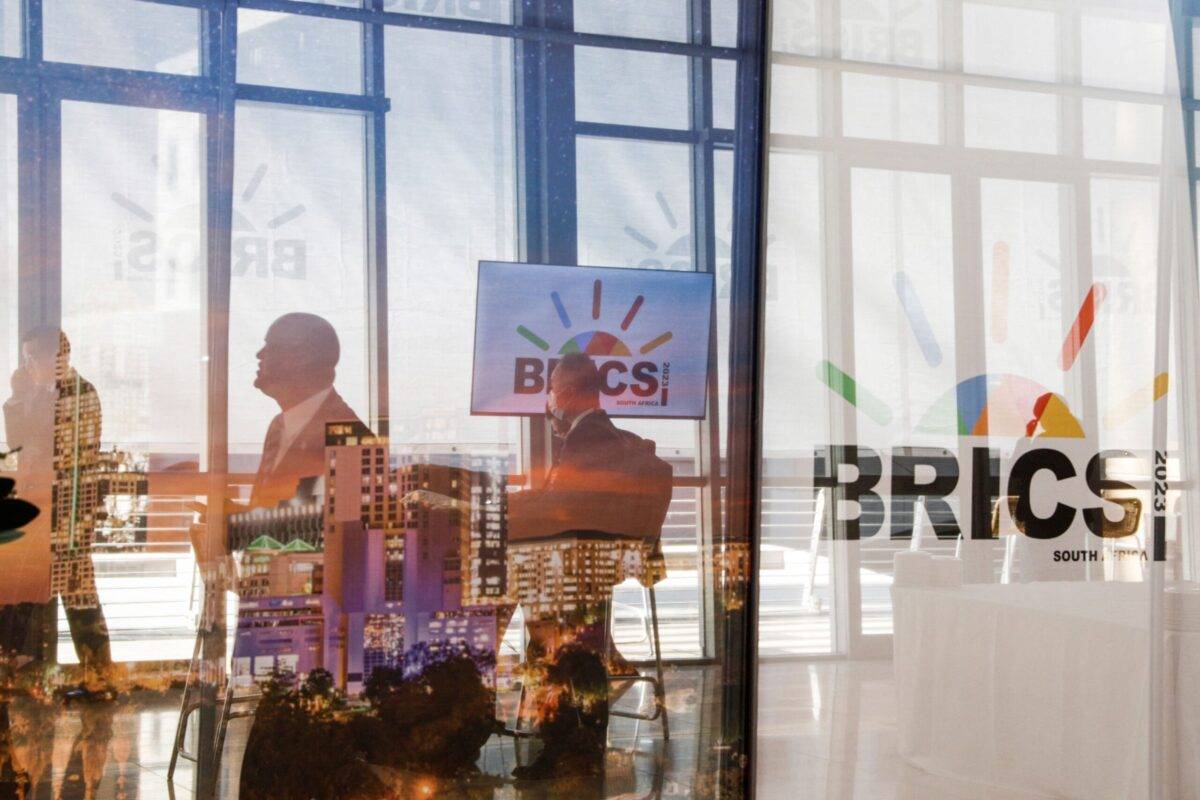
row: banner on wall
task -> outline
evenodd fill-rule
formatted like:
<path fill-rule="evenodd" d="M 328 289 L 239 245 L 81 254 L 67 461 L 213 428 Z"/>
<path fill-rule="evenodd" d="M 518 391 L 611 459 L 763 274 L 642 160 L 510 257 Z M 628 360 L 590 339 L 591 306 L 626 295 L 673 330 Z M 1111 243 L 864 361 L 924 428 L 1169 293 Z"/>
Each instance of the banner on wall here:
<path fill-rule="evenodd" d="M 569 353 L 582 352 L 592 357 L 600 370 L 603 384 L 600 404 L 612 417 L 703 418 L 709 367 L 713 276 L 705 273 L 655 270 L 521 264 L 483 261 L 479 263 L 471 411 L 474 415 L 538 415 L 544 413 L 551 373 L 558 360 Z"/>

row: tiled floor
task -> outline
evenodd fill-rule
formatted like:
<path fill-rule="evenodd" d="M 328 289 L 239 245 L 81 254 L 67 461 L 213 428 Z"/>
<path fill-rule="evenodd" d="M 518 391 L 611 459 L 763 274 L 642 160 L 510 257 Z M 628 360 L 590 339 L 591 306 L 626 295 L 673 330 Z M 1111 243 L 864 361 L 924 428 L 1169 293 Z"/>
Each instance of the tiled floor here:
<path fill-rule="evenodd" d="M 897 755 L 894 695 L 890 662 L 786 661 L 765 663 L 760 670 L 757 795 L 764 800 L 814 798 L 834 800 L 1028 800 L 1035 798 L 933 777 L 906 765 Z M 103 775 L 92 797 L 190 800 L 194 775 L 191 763 L 182 760 L 173 787 L 165 780 L 178 711 L 178 695 L 172 694 L 122 703 L 106 718 L 85 720 L 81 708 L 62 713 L 53 725 L 54 791 L 43 785 L 34 800 L 87 798 L 79 781 L 63 780 L 70 773 Z M 611 747 L 604 785 L 572 790 L 571 797 L 704 797 L 712 794 L 703 778 L 713 739 L 720 687 L 714 668 L 673 668 L 668 677 L 671 741 L 662 743 L 659 724 L 614 720 L 610 732 Z M 233 721 L 222 765 L 222 798 L 234 798 L 248 721 Z M 483 773 L 505 776 L 516 763 L 511 740 L 492 740 L 479 761 Z M 103 754 L 93 749 L 71 765 L 72 744 L 85 724 L 93 731 L 112 725 L 112 736 Z M 490 792 L 496 798 L 564 796 L 549 786 L 523 791 L 504 783 Z M 472 799 L 488 795 L 472 791 Z"/>
<path fill-rule="evenodd" d="M 811 662 L 779 661 L 762 664 L 759 673 L 757 796 L 761 800 L 794 800 L 799 797 L 836 800 L 1045 800 L 1037 796 L 932 776 L 905 763 L 896 752 L 896 704 L 891 661 L 833 661 Z"/>

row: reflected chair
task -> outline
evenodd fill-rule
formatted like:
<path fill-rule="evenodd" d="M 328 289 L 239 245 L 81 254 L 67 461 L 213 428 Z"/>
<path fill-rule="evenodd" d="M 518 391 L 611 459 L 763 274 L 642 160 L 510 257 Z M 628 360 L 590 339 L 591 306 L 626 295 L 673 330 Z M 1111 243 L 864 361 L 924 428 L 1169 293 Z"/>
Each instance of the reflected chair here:
<path fill-rule="evenodd" d="M 608 681 L 611 694 L 609 716 L 632 719 L 638 722 L 660 720 L 664 741 L 669 739 L 669 725 L 662 651 L 655 584 L 666 575 L 665 560 L 660 552 L 651 556 L 642 576 L 639 580 L 643 600 L 641 618 L 647 638 L 652 645 L 654 663 L 652 675 L 642 674 L 610 675 Z M 644 713 L 639 710 L 626 711 L 610 707 L 636 684 L 651 686 L 655 702 L 653 712 Z M 505 730 L 505 734 L 519 740 L 538 737 L 537 730 L 527 726 L 530 718 L 527 702 L 527 686 L 522 682 L 514 726 Z M 610 599 L 610 610 L 604 644 L 607 653 L 614 653 L 613 628 L 615 617 Z"/>
<path fill-rule="evenodd" d="M 1105 516 L 1102 525 L 1105 546 L 1111 546 L 1118 539 L 1133 535 L 1139 529 L 1143 508 L 1142 500 L 1134 497 L 1114 497 L 1104 493 L 1102 499 L 1121 507 L 1124 512 L 1122 519 L 1114 523 Z M 993 506 L 990 524 L 990 531 L 993 539 L 1001 538 L 1001 503 L 1007 504 L 1008 515 L 1018 535 L 1025 535 L 1025 522 L 1018 517 L 1017 510 L 1020 498 L 1016 495 L 997 498 Z M 1003 584 L 1011 582 L 1016 553 L 1016 535 L 1006 534 L 1005 552 L 1000 579 Z"/>
<path fill-rule="evenodd" d="M 168 782 L 172 782 L 179 758 L 196 763 L 198 759 L 196 754 L 186 750 L 187 731 L 191 716 L 201 708 L 200 690 L 197 685 L 204 632 L 198 631 L 187 676 L 167 773 Z M 227 680 L 214 740 L 214 770 L 219 770 L 229 722 L 234 719 L 253 717 L 257 703 L 261 698 L 261 693 L 256 690 L 243 693 L 236 692 L 234 681 L 230 675 Z"/>
<path fill-rule="evenodd" d="M 644 691 L 637 710 L 628 711 L 611 708 L 607 716 L 628 718 L 638 723 L 659 721 L 662 727 L 662 740 L 671 740 L 671 727 L 667 717 L 666 681 L 662 667 L 662 641 L 659 631 L 659 604 L 653 586 L 666 576 L 666 565 L 661 553 L 652 556 L 640 581 L 642 592 L 642 624 L 654 653 L 654 673 L 648 675 L 640 673 L 625 675 L 608 675 L 608 685 L 612 694 L 609 704 L 614 704 L 637 683 L 652 688 L 654 695 L 654 712 L 641 712 L 641 707 L 644 703 Z M 532 739 L 539 735 L 535 729 L 526 727 L 528 719 L 526 699 L 528 695 L 527 688 L 522 680 L 520 697 L 517 701 L 516 720 L 514 726 L 503 731 L 515 739 Z M 617 615 L 610 612 L 605 637 L 605 645 L 608 652 L 613 652 L 613 623 Z"/>
<path fill-rule="evenodd" d="M 198 684 L 204 636 L 213 634 L 206 630 L 202 621 L 198 629 L 186 679 L 167 773 L 168 783 L 173 781 L 174 773 L 180 758 L 197 763 L 197 755 L 186 749 L 187 732 L 191 718 L 201 707 L 200 690 Z M 234 719 L 252 717 L 261 695 L 257 688 L 240 693 L 236 689 L 229 662 L 233 658 L 232 648 L 226 648 L 226 685 L 213 743 L 214 751 L 214 771 L 219 769 L 229 722 Z M 194 525 L 190 534 L 196 553 L 203 552 L 197 545 L 203 535 L 202 525 Z M 236 577 L 238 573 L 236 562 L 227 556 L 225 562 L 230 574 Z M 201 620 L 212 617 L 214 613 L 207 605 L 201 615 Z"/>
<path fill-rule="evenodd" d="M 633 719 L 639 722 L 660 720 L 664 740 L 669 740 L 669 728 L 664 673 L 655 584 L 666 576 L 665 558 L 659 553 L 651 556 L 644 578 L 640 579 L 643 600 L 641 617 L 648 639 L 653 643 L 654 673 L 650 675 L 609 675 L 610 690 L 615 690 L 611 702 L 615 704 L 634 684 L 649 685 L 653 691 L 655 706 L 652 713 L 642 713 L 638 710 L 630 711 L 610 709 L 610 716 Z M 609 647 L 613 648 L 613 627 L 616 616 L 610 612 L 607 636 Z M 643 703 L 639 702 L 639 710 Z"/>

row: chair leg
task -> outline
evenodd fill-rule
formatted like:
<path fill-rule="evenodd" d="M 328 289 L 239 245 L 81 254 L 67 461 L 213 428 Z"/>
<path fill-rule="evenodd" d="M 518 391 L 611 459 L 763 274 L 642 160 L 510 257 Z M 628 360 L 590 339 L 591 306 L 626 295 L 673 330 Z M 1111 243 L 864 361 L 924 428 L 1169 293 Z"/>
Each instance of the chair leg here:
<path fill-rule="evenodd" d="M 193 674 L 198 671 L 198 664 L 201 646 L 201 637 L 198 633 L 185 682 L 181 704 L 180 715 L 178 721 L 170 760 L 167 773 L 168 782 L 172 782 L 179 756 L 184 747 L 188 721 L 193 710 L 190 706 L 193 689 Z"/>
<path fill-rule="evenodd" d="M 661 719 L 664 742 L 669 740 L 669 728 L 664 675 L 656 598 L 654 586 L 652 585 L 648 588 L 655 654 L 656 679 L 655 686 L 655 697 Z"/>
<path fill-rule="evenodd" d="M 216 734 L 214 746 L 214 757 L 213 770 L 219 774 L 220 765 L 222 760 L 224 743 L 226 738 L 228 724 L 231 717 L 234 694 L 234 683 L 231 676 L 227 683 L 226 695 Z"/>

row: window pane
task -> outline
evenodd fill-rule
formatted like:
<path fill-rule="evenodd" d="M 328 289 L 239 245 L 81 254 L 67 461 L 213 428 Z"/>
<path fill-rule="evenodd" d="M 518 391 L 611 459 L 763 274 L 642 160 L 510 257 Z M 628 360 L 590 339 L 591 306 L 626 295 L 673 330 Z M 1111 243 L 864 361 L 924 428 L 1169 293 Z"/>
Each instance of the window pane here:
<path fill-rule="evenodd" d="M 688 37 L 688 9 L 686 0 L 575 0 L 573 9 L 575 29 L 582 32 L 605 34 L 674 41 L 686 41 Z"/>
<path fill-rule="evenodd" d="M 820 40 L 817 25 L 816 0 L 797 0 L 793 2 L 773 3 L 772 38 L 772 46 L 775 51 L 797 54 L 810 55 L 817 55 Z"/>
<path fill-rule="evenodd" d="M 950 181 L 945 175 L 854 168 L 851 183 L 852 198 L 855 342 L 865 344 L 855 349 L 855 373 L 868 382 L 871 392 L 891 404 L 890 417 L 873 419 L 860 409 L 860 425 L 875 431 L 876 441 L 901 443 L 914 441 L 925 444 L 923 419 L 948 386 L 955 385 L 954 340 L 952 238 L 950 219 Z M 929 325 L 917 331 L 910 323 L 910 314 L 918 302 Z M 929 434 L 932 444 L 940 443 L 941 430 Z"/>
<path fill-rule="evenodd" d="M 1064 310 L 1063 278 L 1074 273 L 1076 266 L 1074 249 L 1064 250 L 1064 231 L 1072 228 L 1072 208 L 1069 190 L 1059 184 L 987 179 L 981 182 L 982 251 L 986 361 L 989 373 L 1018 375 L 1031 380 L 1043 391 L 1063 392 L 1065 376 L 1054 359 L 1044 357 L 1048 342 L 1062 341 L 1064 316 L 1074 312 Z M 993 432 L 1000 436 L 1013 435 L 998 423 Z"/>
<path fill-rule="evenodd" d="M 816 69 L 774 63 L 771 68 L 772 89 L 770 98 L 771 106 L 770 124 L 772 133 L 814 136 L 818 135 L 820 119 L 820 107 L 818 91 L 818 74 Z"/>
<path fill-rule="evenodd" d="M 1107 160 L 1155 163 L 1159 160 L 1163 145 L 1161 133 L 1163 106 L 1084 98 L 1083 104 L 1084 157 Z"/>
<path fill-rule="evenodd" d="M 513 0 L 384 0 L 384 10 L 388 11 L 438 17 L 506 23 L 512 23 L 512 14 Z"/>
<path fill-rule="evenodd" d="M 47 60 L 86 64 L 107 67 L 158 71 L 191 75 L 200 74 L 199 44 L 201 15 L 197 9 L 131 0 L 47 0 L 43 5 L 44 25 L 44 55 Z"/>
<path fill-rule="evenodd" d="M 202 117 L 193 113 L 71 102 L 63 102 L 63 230 L 71 233 L 63 238 L 63 328 L 72 340 L 71 361 L 96 388 L 103 407 L 102 444 L 135 450 L 142 456 L 167 453 L 196 464 L 205 442 L 205 389 L 201 310 L 206 275 L 202 202 L 199 193 L 203 184 Z"/>
<path fill-rule="evenodd" d="M 360 115 L 246 104 L 238 105 L 235 158 L 229 385 L 231 470 L 254 473 L 254 454 L 261 452 L 268 426 L 281 407 L 255 386 L 258 361 L 256 355 L 272 322 L 286 313 L 305 312 L 323 317 L 335 330 L 341 346 L 334 387 L 362 420 L 369 419 L 366 337 L 367 304 L 365 239 L 364 120 Z"/>
<path fill-rule="evenodd" d="M 938 0 L 880 0 L 874 3 L 845 3 L 841 5 L 841 27 L 842 57 L 846 59 L 930 67 L 937 67 L 940 61 L 938 11 L 941 4 Z"/>
<path fill-rule="evenodd" d="M 1093 267 L 1093 280 L 1105 285 L 1106 297 L 1101 308 L 1105 325 L 1096 325 L 1093 331 L 1097 373 L 1097 405 L 1103 415 L 1099 439 L 1100 447 L 1126 447 L 1125 442 L 1152 440 L 1153 403 L 1130 407 L 1127 399 L 1135 388 L 1153 385 L 1155 364 L 1146 354 L 1154 352 L 1156 277 L 1161 262 L 1158 250 L 1160 187 L 1156 180 L 1107 178 L 1095 178 L 1090 182 Z M 1083 297 L 1064 297 L 1067 314 L 1075 315 Z"/>
<path fill-rule="evenodd" d="M 358 94 L 362 89 L 362 26 L 355 22 L 247 9 L 238 11 L 238 52 L 237 69 L 239 82 L 293 88 Z"/>
<path fill-rule="evenodd" d="M 0 218 L 0 298 L 0 342 L 4 343 L 0 348 L 0 375 L 10 376 L 18 363 L 17 309 L 18 305 L 18 212 L 17 103 L 14 95 L 0 94 L 0 209 L 4 210 Z M 6 450 L 20 443 L 7 443 L 0 448 Z M 0 431 L 0 440 L 6 435 Z"/>
<path fill-rule="evenodd" d="M 1053 82 L 1057 75 L 1057 51 L 1056 14 L 1046 11 L 969 3 L 963 5 L 963 61 L 966 72 L 996 75 Z"/>
<path fill-rule="evenodd" d="M 947 175 L 856 169 L 851 172 L 853 239 L 854 346 L 853 374 L 860 383 L 860 398 L 867 393 L 882 399 L 878 410 L 860 399 L 854 411 L 860 435 L 868 436 L 883 453 L 888 447 L 953 448 L 957 445 L 958 415 L 944 402 L 956 384 L 956 321 L 953 276 L 950 181 Z M 862 628 L 864 636 L 890 634 L 893 629 L 891 591 L 893 554 L 909 544 L 880 535 L 861 540 L 859 577 L 862 595 Z M 957 498 L 947 498 L 958 519 Z"/>
<path fill-rule="evenodd" d="M 1168 29 L 1163 23 L 1126 18 L 1085 15 L 1081 18 L 1082 55 L 1082 80 L 1088 85 L 1157 93 L 1163 92 L 1167 66 Z M 1174 59 L 1170 63 L 1173 70 Z"/>
<path fill-rule="evenodd" d="M 768 244 L 763 377 L 763 486 L 761 492 L 761 521 L 759 650 L 764 655 L 795 655 L 829 653 L 832 648 L 832 574 L 828 540 L 814 554 L 811 549 L 811 535 L 816 511 L 811 470 L 801 465 L 810 463 L 814 446 L 830 441 L 828 431 L 827 390 L 812 378 L 811 364 L 824 352 L 822 284 L 822 215 L 819 155 L 777 152 L 771 154 L 768 222 L 771 231 Z"/>
<path fill-rule="evenodd" d="M 966 128 L 965 140 L 968 147 L 974 147 L 1031 152 L 1054 153 L 1058 148 L 1058 99 L 1055 95 L 971 86 L 964 89 Z"/>
<path fill-rule="evenodd" d="M 738 5 L 737 0 L 711 0 L 711 31 L 712 43 L 717 46 L 737 47 L 738 23 Z"/>
<path fill-rule="evenodd" d="M 20 0 L 0 0 L 0 55 L 18 57 L 22 54 L 21 15 L 21 5 Z"/>
<path fill-rule="evenodd" d="M 843 99 L 843 131 L 846 136 L 936 144 L 940 139 L 941 89 L 936 83 L 845 72 L 842 77 Z"/>
<path fill-rule="evenodd" d="M 577 47 L 575 53 L 576 87 L 575 92 L 577 120 L 583 121 L 683 129 L 688 127 L 687 58 L 670 54 L 627 51 L 605 48 Z"/>
<path fill-rule="evenodd" d="M 690 160 L 689 149 L 686 145 L 581 137 L 577 146 L 577 167 L 579 187 L 579 263 L 589 265 L 689 270 L 694 269 L 691 237 Z"/>
<path fill-rule="evenodd" d="M 512 40 L 388 27 L 386 43 L 388 58 L 386 80 L 392 102 L 388 131 L 390 437 L 394 446 L 410 443 L 489 450 L 501 447 L 518 450 L 519 421 L 514 418 L 469 416 L 471 373 L 462 367 L 472 361 L 477 265 L 480 260 L 517 261 L 513 49 Z M 445 71 L 438 55 L 450 51 L 455 52 L 456 70 Z"/>
<path fill-rule="evenodd" d="M 736 62 L 722 59 L 713 59 L 712 63 L 713 81 L 713 125 L 718 128 L 733 129 L 736 124 L 735 118 L 736 112 L 735 104 L 736 88 Z"/>

